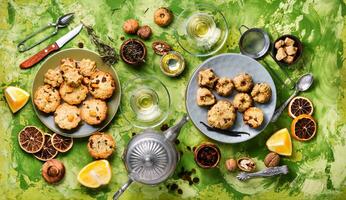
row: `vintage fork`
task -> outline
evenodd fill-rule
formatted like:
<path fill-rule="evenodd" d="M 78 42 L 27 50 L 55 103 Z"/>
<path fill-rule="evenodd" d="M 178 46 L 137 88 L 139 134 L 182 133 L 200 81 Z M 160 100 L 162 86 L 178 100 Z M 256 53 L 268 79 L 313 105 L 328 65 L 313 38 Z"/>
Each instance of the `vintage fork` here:
<path fill-rule="evenodd" d="M 242 172 L 237 175 L 237 179 L 241 181 L 245 181 L 251 178 L 256 177 L 269 177 L 282 174 L 287 174 L 289 171 L 287 165 L 282 165 L 284 166 L 275 167 L 271 167 L 258 172 L 252 173 Z"/>

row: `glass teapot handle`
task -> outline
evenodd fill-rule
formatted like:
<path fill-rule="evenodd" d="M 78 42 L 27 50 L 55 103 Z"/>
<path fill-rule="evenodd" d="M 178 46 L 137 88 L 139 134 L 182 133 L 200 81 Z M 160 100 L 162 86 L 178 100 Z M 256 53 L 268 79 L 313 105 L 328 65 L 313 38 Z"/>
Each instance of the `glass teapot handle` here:
<path fill-rule="evenodd" d="M 170 128 L 165 131 L 164 132 L 165 138 L 169 141 L 173 142 L 177 137 L 180 131 L 180 130 L 185 123 L 189 120 L 189 118 L 186 113 L 183 117 L 177 124 Z"/>

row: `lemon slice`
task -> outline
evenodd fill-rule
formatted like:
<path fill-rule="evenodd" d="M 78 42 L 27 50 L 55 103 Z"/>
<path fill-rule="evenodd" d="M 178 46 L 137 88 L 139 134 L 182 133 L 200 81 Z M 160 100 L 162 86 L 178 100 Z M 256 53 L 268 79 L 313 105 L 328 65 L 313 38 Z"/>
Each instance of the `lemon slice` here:
<path fill-rule="evenodd" d="M 276 132 L 267 140 L 266 144 L 269 150 L 275 152 L 279 154 L 279 155 L 290 156 L 292 155 L 292 146 L 291 137 L 289 133 L 287 127 Z"/>
<path fill-rule="evenodd" d="M 5 92 L 5 97 L 8 104 L 12 112 L 15 113 L 22 108 L 26 104 L 29 99 L 29 93 L 20 88 L 12 86 L 10 86 L 6 88 L 4 94 Z"/>
<path fill-rule="evenodd" d="M 102 185 L 104 185 L 108 184 L 111 178 L 111 170 L 109 162 L 106 160 L 99 160 L 90 163 L 83 168 L 79 173 L 77 178 L 80 183 L 85 186 L 91 188 L 97 188 L 101 186 Z"/>

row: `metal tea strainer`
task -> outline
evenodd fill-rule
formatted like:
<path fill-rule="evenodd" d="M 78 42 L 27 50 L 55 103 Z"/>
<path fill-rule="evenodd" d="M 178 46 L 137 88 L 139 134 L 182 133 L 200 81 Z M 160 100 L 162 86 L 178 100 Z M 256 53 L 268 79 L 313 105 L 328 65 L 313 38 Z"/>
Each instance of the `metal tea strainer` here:
<path fill-rule="evenodd" d="M 124 152 L 123 158 L 127 169 L 129 173 L 129 181 L 125 184 L 114 194 L 113 199 L 118 199 L 127 188 L 134 181 L 150 185 L 155 185 L 164 181 L 174 173 L 177 163 L 179 160 L 179 154 L 175 148 L 174 141 L 177 137 L 182 126 L 190 119 L 186 115 L 175 125 L 167 130 L 162 134 L 151 129 L 147 129 L 133 137 L 129 143 L 127 148 Z"/>

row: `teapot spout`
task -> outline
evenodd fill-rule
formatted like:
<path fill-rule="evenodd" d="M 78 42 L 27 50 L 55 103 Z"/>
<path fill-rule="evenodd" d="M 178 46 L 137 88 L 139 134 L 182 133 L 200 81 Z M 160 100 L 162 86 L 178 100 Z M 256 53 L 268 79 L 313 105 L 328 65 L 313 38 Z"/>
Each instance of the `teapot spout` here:
<path fill-rule="evenodd" d="M 165 138 L 170 141 L 173 142 L 178 136 L 180 132 L 180 130 L 185 123 L 189 120 L 189 118 L 186 113 L 183 117 L 177 124 L 170 128 L 165 131 L 164 132 Z"/>

